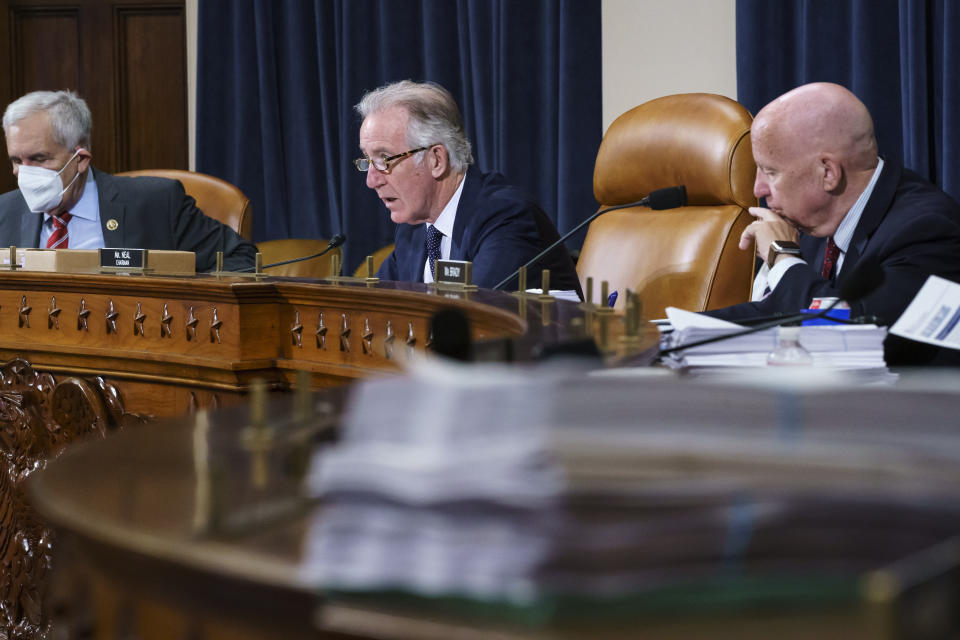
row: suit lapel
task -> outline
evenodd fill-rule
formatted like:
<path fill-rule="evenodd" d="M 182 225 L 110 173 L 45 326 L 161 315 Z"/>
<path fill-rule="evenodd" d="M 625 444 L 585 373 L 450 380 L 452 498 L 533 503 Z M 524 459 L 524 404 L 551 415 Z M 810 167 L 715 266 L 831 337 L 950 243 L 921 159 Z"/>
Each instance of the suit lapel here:
<path fill-rule="evenodd" d="M 105 247 L 125 247 L 126 230 L 125 221 L 125 206 L 120 200 L 120 195 L 115 185 L 116 177 L 97 171 L 94 176 L 97 184 L 98 194 L 99 215 Z"/>
<path fill-rule="evenodd" d="M 39 247 L 40 238 L 42 223 L 45 217 L 43 213 L 39 214 L 29 211 L 25 202 L 21 214 L 20 237 L 19 245 L 26 247 Z"/>
<path fill-rule="evenodd" d="M 468 169 L 464 178 L 463 190 L 458 205 L 451 240 L 451 248 L 450 257 L 454 260 L 467 260 L 467 254 L 464 242 L 465 232 L 471 221 L 470 212 L 477 197 L 481 186 L 481 177 L 479 171 L 472 169 Z"/>
<path fill-rule="evenodd" d="M 408 258 L 406 266 L 406 273 L 402 274 L 405 280 L 412 282 L 423 282 L 423 277 L 424 267 L 426 260 L 426 233 L 425 235 L 426 223 L 411 228 L 411 238 Z"/>
<path fill-rule="evenodd" d="M 843 272 L 855 265 L 864 251 L 869 240 L 891 207 L 898 186 L 901 178 L 902 168 L 886 159 L 880 176 L 866 204 L 847 251 L 844 257 Z"/>

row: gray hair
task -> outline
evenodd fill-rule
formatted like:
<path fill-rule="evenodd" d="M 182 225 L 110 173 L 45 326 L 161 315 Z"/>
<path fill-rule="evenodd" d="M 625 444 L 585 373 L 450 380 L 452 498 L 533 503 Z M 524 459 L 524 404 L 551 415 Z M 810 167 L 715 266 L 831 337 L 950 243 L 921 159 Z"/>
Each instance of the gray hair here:
<path fill-rule="evenodd" d="M 49 118 L 53 140 L 59 145 L 71 151 L 78 147 L 90 148 L 90 135 L 92 127 L 92 115 L 85 101 L 70 91 L 35 91 L 19 98 L 7 106 L 2 119 L 4 134 L 8 135 L 9 128 L 18 122 L 36 113 L 46 112 Z"/>
<path fill-rule="evenodd" d="M 471 145 L 465 133 L 460 110 L 449 91 L 434 82 L 418 83 L 408 80 L 403 80 L 379 88 L 366 94 L 354 108 L 362 118 L 399 106 L 404 108 L 409 116 L 406 139 L 411 149 L 439 144 L 446 148 L 451 168 L 457 172 L 463 172 L 473 161 Z M 416 163 L 422 162 L 422 154 L 417 154 Z"/>

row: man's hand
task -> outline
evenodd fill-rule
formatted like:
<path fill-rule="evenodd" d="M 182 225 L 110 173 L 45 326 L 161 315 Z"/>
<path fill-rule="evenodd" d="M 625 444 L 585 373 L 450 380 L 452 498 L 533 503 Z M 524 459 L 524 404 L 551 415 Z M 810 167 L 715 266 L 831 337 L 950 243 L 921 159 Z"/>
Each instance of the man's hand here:
<path fill-rule="evenodd" d="M 756 218 L 742 233 L 739 243 L 739 248 L 743 250 L 747 249 L 751 242 L 755 242 L 755 251 L 757 256 L 766 261 L 771 243 L 775 240 L 786 240 L 797 242 L 799 238 L 799 234 L 794 226 L 767 208 L 751 207 L 748 212 Z"/>

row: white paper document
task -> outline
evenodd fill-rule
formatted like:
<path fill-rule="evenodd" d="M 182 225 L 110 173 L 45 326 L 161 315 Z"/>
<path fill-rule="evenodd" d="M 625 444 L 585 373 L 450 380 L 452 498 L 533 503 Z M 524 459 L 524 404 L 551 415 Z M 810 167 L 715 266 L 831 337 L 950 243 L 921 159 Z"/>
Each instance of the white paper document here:
<path fill-rule="evenodd" d="M 960 349 L 960 284 L 935 276 L 930 276 L 907 308 L 890 330 L 892 334 L 909 339 L 954 349 Z"/>

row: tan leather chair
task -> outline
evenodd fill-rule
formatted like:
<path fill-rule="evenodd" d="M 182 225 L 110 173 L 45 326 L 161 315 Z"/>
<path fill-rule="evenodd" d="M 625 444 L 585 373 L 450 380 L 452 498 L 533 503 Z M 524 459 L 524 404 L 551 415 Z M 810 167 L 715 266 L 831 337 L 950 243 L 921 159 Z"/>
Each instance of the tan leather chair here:
<path fill-rule="evenodd" d="M 264 266 L 274 263 L 296 258 L 304 257 L 319 253 L 328 247 L 330 241 L 323 239 L 279 239 L 256 243 L 258 250 L 261 254 Z M 332 275 L 334 255 L 342 257 L 341 248 L 337 247 L 321 257 L 271 268 L 265 268 L 264 273 L 279 276 L 287 276 L 311 278 L 325 278 Z"/>
<path fill-rule="evenodd" d="M 660 211 L 637 207 L 605 213 L 590 224 L 576 269 L 585 291 L 587 276 L 594 278 L 594 303 L 599 297 L 600 282 L 605 279 L 619 294 L 616 306 L 622 308 L 626 288 L 639 293 L 644 318 L 664 317 L 666 305 L 699 311 L 749 300 L 754 264 L 753 252 L 738 250 L 739 236 L 752 219 L 746 209 L 757 204 L 752 192 L 755 170 L 749 134 L 752 116 L 740 103 L 712 94 L 678 94 L 655 99 L 624 113 L 612 124 L 603 139 L 595 162 L 594 195 L 602 208 L 637 201 L 656 189 L 685 184 L 690 206 Z"/>
<path fill-rule="evenodd" d="M 372 255 L 373 259 L 373 270 L 375 274 L 383 262 L 393 251 L 395 245 L 391 243 L 379 249 Z M 363 260 L 354 273 L 354 277 L 367 277 L 366 260 Z"/>
<path fill-rule="evenodd" d="M 201 173 L 181 170 L 165 169 L 152 169 L 122 172 L 115 175 L 132 177 L 141 176 L 150 176 L 174 179 L 181 182 L 187 194 L 195 199 L 198 207 L 208 216 L 217 220 L 230 227 L 246 240 L 252 240 L 252 211 L 250 201 L 238 187 L 219 178 Z"/>

